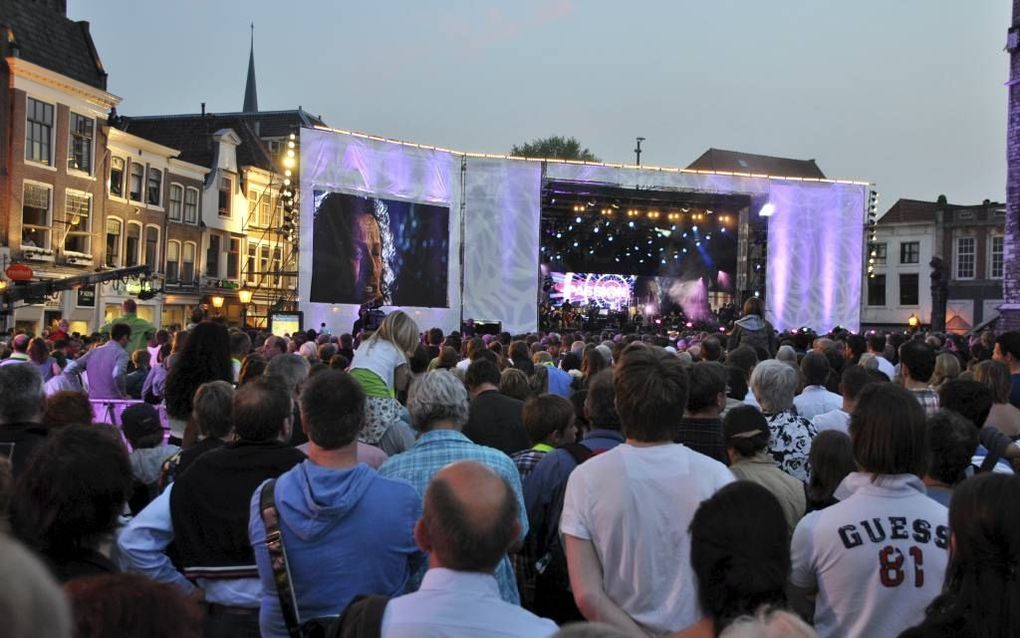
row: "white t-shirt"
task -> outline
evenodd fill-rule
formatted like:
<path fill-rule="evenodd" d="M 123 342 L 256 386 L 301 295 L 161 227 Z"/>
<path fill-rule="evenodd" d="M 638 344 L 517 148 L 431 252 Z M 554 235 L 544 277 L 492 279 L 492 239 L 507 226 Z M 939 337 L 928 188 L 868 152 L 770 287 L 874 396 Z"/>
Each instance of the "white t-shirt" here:
<path fill-rule="evenodd" d="M 604 588 L 610 599 L 639 624 L 654 633 L 675 632 L 694 624 L 700 619 L 695 580 L 689 561 L 690 547 L 688 529 L 697 506 L 735 478 L 723 464 L 679 444 L 671 444 L 643 447 L 623 444 L 593 457 L 575 469 L 569 476 L 560 524 L 561 533 L 592 541 L 602 565 Z"/>
<path fill-rule="evenodd" d="M 826 430 L 834 430 L 839 431 L 845 434 L 849 434 L 848 430 L 850 418 L 848 413 L 839 408 L 819 415 L 810 420 L 819 433 Z"/>
<path fill-rule="evenodd" d="M 795 586 L 818 590 L 815 612 L 815 629 L 822 638 L 854 636 L 869 637 L 896 636 L 923 620 L 925 607 L 941 592 L 948 559 L 949 533 L 946 508 L 927 496 L 921 480 L 912 475 L 883 475 L 873 482 L 871 473 L 850 473 L 837 490 L 837 497 L 844 496 L 839 503 L 805 516 L 797 526 L 791 544 L 792 571 L 791 581 Z"/>
<path fill-rule="evenodd" d="M 350 365 L 350 369 L 364 369 L 373 372 L 385 383 L 388 388 L 394 388 L 394 372 L 396 368 L 407 363 L 405 355 L 389 341 L 382 339 L 364 342 L 355 352 L 353 359 Z"/>
<path fill-rule="evenodd" d="M 809 420 L 820 415 L 841 408 L 844 401 L 839 394 L 832 393 L 822 386 L 806 386 L 799 396 L 794 397 L 794 402 L 798 415 Z"/>

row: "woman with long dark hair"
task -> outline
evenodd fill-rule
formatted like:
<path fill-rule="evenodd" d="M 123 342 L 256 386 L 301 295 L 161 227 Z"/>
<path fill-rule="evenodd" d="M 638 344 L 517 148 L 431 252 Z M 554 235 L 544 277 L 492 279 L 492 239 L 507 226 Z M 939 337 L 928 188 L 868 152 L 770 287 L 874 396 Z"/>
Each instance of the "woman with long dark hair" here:
<path fill-rule="evenodd" d="M 47 561 L 56 578 L 63 582 L 77 577 L 114 572 L 117 568 L 101 549 L 112 537 L 131 491 L 132 475 L 128 454 L 115 429 L 96 425 L 71 425 L 50 436 L 18 479 L 11 502 L 11 517 L 15 534 Z"/>
<path fill-rule="evenodd" d="M 813 439 L 808 461 L 810 474 L 806 489 L 808 512 L 820 510 L 838 502 L 834 494 L 840 483 L 852 472 L 856 471 L 857 465 L 853 455 L 851 440 L 846 434 L 835 430 L 824 430 Z"/>
<path fill-rule="evenodd" d="M 955 489 L 949 512 L 949 524 L 952 541 L 943 591 L 927 609 L 924 622 L 900 634 L 902 638 L 928 637 L 969 638 L 1003 638 L 1020 636 L 1020 506 L 1020 476 L 986 473 L 966 480 Z"/>
<path fill-rule="evenodd" d="M 174 356 L 166 381 L 165 400 L 171 428 L 170 443 L 181 445 L 186 425 L 192 413 L 192 401 L 196 391 L 204 383 L 219 380 L 233 382 L 233 365 L 229 345 L 229 336 L 225 325 L 206 321 L 198 324 L 189 334 L 183 349 Z"/>

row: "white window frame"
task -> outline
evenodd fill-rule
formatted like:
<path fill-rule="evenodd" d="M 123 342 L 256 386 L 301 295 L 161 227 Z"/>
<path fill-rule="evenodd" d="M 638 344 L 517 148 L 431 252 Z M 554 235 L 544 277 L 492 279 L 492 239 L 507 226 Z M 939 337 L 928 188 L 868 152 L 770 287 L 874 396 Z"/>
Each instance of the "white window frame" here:
<path fill-rule="evenodd" d="M 56 152 L 56 138 L 58 115 L 58 111 L 57 104 L 34 96 L 26 93 L 25 100 L 25 119 L 24 150 L 23 159 L 26 164 L 56 172 L 55 160 Z M 53 113 L 53 120 L 50 126 L 49 154 L 48 163 L 44 163 L 33 159 L 29 159 L 28 155 L 29 145 L 29 123 L 28 119 L 29 107 L 29 100 L 36 101 L 51 106 Z"/>
<path fill-rule="evenodd" d="M 166 254 L 164 263 L 167 282 L 173 284 L 179 283 L 181 279 L 182 249 L 182 243 L 177 240 L 168 240 L 167 245 Z M 174 275 L 171 279 L 171 269 L 168 267 L 170 262 L 169 257 L 171 255 L 172 249 L 176 249 L 176 266 Z"/>
<path fill-rule="evenodd" d="M 128 168 L 130 163 L 127 158 L 119 155 L 111 155 L 110 164 L 110 168 L 108 172 L 107 187 L 107 191 L 109 198 L 118 201 L 127 201 L 127 190 Z M 121 171 L 121 194 L 117 195 L 112 192 L 112 176 L 114 160 L 120 160 L 123 164 Z"/>
<path fill-rule="evenodd" d="M 23 244 L 25 223 L 24 222 L 24 204 L 26 187 L 30 185 L 40 187 L 49 192 L 48 201 L 48 207 L 45 226 L 30 225 L 37 228 L 44 228 L 47 232 L 47 236 L 46 246 L 40 246 L 34 247 L 43 250 L 52 250 L 53 242 L 54 197 L 54 188 L 52 184 L 27 179 L 23 180 L 21 204 L 21 210 L 19 214 L 19 218 L 22 226 L 22 233 L 19 242 L 22 249 L 32 249 L 32 247 Z"/>
<path fill-rule="evenodd" d="M 120 268 L 123 263 L 126 224 L 125 220 L 117 216 L 108 215 L 104 224 L 103 241 L 104 253 L 104 264 L 108 267 Z M 108 247 L 107 238 L 109 234 L 107 228 L 108 221 L 117 221 L 120 225 L 120 231 L 117 242 L 117 258 L 115 262 L 111 263 L 109 253 L 106 252 Z"/>
<path fill-rule="evenodd" d="M 217 184 L 217 212 L 219 217 L 226 219 L 232 218 L 232 205 L 234 185 L 232 177 L 228 175 L 221 175 Z M 220 208 L 219 200 L 220 194 L 223 190 L 223 183 L 227 181 L 227 186 L 226 209 Z"/>
<path fill-rule="evenodd" d="M 67 159 L 68 163 L 67 169 L 69 174 L 76 174 L 86 176 L 92 176 L 95 171 L 96 145 L 96 135 L 98 127 L 95 118 L 70 110 L 68 118 L 68 155 Z M 76 116 L 91 121 L 92 125 L 92 135 L 89 146 L 89 170 L 87 171 L 70 166 L 72 154 L 73 146 L 72 142 L 74 135 L 71 125 L 71 120 Z"/>
<path fill-rule="evenodd" d="M 65 189 L 64 208 L 64 232 L 61 244 L 61 250 L 65 255 L 69 252 L 74 255 L 86 256 L 91 258 L 93 253 L 93 219 L 95 214 L 94 199 L 93 194 L 89 192 L 72 189 Z M 88 201 L 88 209 L 87 222 L 85 230 L 73 231 L 67 209 L 68 200 L 71 195 L 82 196 Z M 85 236 L 88 250 L 83 252 L 75 251 L 69 251 L 66 249 L 68 237 L 74 235 Z"/>
<path fill-rule="evenodd" d="M 133 221 L 129 221 L 125 224 L 124 233 L 124 245 L 122 257 L 125 267 L 130 267 L 144 264 L 144 226 L 139 222 Z M 129 248 L 129 233 L 132 226 L 138 228 L 138 241 L 137 258 L 134 263 L 130 263 L 128 252 Z"/>
<path fill-rule="evenodd" d="M 161 272 L 160 250 L 161 234 L 161 230 L 159 226 L 154 224 L 146 224 L 143 229 L 141 248 L 141 257 L 142 263 L 150 266 L 153 273 Z M 153 263 L 149 263 L 147 258 L 148 234 L 149 229 L 156 229 L 156 242 L 155 253 Z"/>
<path fill-rule="evenodd" d="M 954 238 L 953 279 L 960 280 L 975 280 L 977 271 L 977 238 L 972 235 L 959 236 Z M 964 256 L 960 247 L 963 241 L 971 241 L 971 251 L 965 255 L 970 258 L 970 275 L 961 275 L 961 256 Z"/>
<path fill-rule="evenodd" d="M 192 187 L 185 187 L 184 203 L 182 206 L 182 219 L 184 223 L 197 225 L 201 217 L 200 210 L 200 192 L 198 188 Z M 189 219 L 188 208 L 188 193 L 194 193 L 195 197 L 194 207 L 193 211 L 194 215 L 194 219 Z"/>
<path fill-rule="evenodd" d="M 988 249 L 987 268 L 987 278 L 990 279 L 1000 280 L 1004 278 L 1005 268 L 1005 238 L 1004 234 L 997 232 L 993 232 L 989 235 L 987 245 Z M 1001 272 L 996 276 L 993 268 L 993 259 L 995 252 L 993 249 L 993 242 L 998 239 L 1002 242 L 1002 250 L 999 251 L 1002 256 Z"/>
<path fill-rule="evenodd" d="M 185 189 L 182 184 L 175 182 L 171 182 L 170 185 L 167 204 L 168 218 L 170 221 L 181 222 L 183 219 L 183 209 L 184 205 Z M 177 203 L 176 217 L 175 214 L 175 208 L 174 195 L 175 189 L 179 192 L 180 198 Z"/>
<path fill-rule="evenodd" d="M 245 264 L 251 267 L 246 268 L 242 268 L 242 276 L 249 285 L 257 285 L 257 279 L 254 273 L 257 272 L 259 254 L 258 243 L 252 241 L 248 241 L 245 251 Z"/>
<path fill-rule="evenodd" d="M 146 167 L 144 186 L 144 200 L 147 207 L 155 209 L 162 210 L 163 206 L 163 201 L 166 171 L 150 165 Z M 154 172 L 159 174 L 159 185 L 157 203 L 152 203 L 149 199 L 149 195 L 150 181 Z"/>
<path fill-rule="evenodd" d="M 182 245 L 180 264 L 181 262 L 179 277 L 184 284 L 193 284 L 199 272 L 198 255 L 197 244 L 192 241 L 185 241 Z M 185 249 L 191 246 L 192 255 L 192 259 L 191 263 L 192 267 L 191 276 L 187 281 L 183 280 L 183 270 Z"/>
<path fill-rule="evenodd" d="M 125 196 L 129 201 L 144 205 L 146 200 L 147 174 L 145 163 L 130 161 L 126 173 L 126 189 Z M 139 193 L 139 198 L 135 199 L 131 190 L 133 171 L 136 166 L 141 167 L 141 177 Z"/>

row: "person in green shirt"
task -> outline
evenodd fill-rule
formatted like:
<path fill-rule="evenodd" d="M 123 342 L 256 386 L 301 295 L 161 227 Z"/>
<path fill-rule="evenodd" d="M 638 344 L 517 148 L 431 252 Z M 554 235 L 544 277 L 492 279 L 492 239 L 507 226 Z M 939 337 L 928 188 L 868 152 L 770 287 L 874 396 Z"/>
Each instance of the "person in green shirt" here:
<path fill-rule="evenodd" d="M 126 299 L 122 305 L 122 316 L 115 319 L 99 328 L 99 333 L 109 334 L 113 324 L 122 323 L 131 326 L 131 337 L 125 348 L 129 355 L 139 349 L 145 349 L 149 340 L 156 331 L 155 326 L 147 321 L 137 316 L 137 305 L 134 299 Z"/>

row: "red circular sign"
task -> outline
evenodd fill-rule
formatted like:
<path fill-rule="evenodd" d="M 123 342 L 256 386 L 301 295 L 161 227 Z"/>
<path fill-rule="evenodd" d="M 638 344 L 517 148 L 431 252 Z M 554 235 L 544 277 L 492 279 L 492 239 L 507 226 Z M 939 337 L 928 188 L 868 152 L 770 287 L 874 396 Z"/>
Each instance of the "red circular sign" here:
<path fill-rule="evenodd" d="M 33 270 L 28 266 L 20 263 L 16 263 L 9 266 L 5 271 L 9 279 L 13 281 L 26 281 L 31 280 L 34 275 Z"/>

